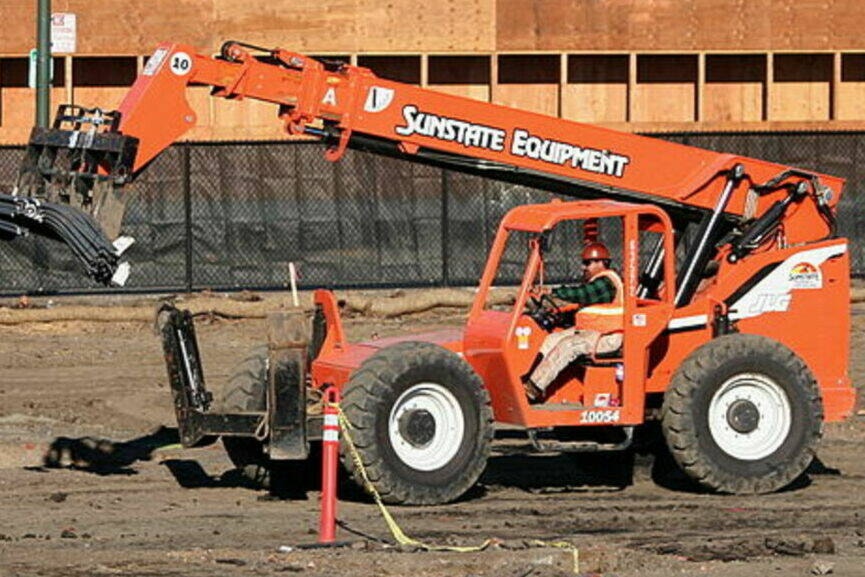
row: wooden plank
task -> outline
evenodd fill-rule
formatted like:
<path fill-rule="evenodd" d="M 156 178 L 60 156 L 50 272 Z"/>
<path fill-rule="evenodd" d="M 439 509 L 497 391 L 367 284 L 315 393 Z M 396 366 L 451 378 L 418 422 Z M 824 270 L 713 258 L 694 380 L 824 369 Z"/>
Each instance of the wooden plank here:
<path fill-rule="evenodd" d="M 65 72 L 64 77 L 64 102 L 73 102 L 73 57 L 68 55 L 64 57 L 64 68 Z"/>
<path fill-rule="evenodd" d="M 410 84 L 420 85 L 422 73 L 421 56 L 417 55 L 410 56 L 372 55 L 361 55 L 358 59 L 358 65 L 369 68 L 378 76 L 387 79 Z"/>
<path fill-rule="evenodd" d="M 128 91 L 128 87 L 78 87 L 72 86 L 72 94 L 71 103 L 89 108 L 101 108 L 105 110 L 115 110 L 122 101 Z"/>
<path fill-rule="evenodd" d="M 709 122 L 754 122 L 762 120 L 763 112 L 763 92 L 765 84 L 766 62 L 762 55 L 706 55 L 706 75 L 704 91 L 704 103 L 702 120 Z"/>
<path fill-rule="evenodd" d="M 861 32 L 863 17 L 862 0 L 691 0 L 687 1 L 655 0 L 633 0 L 587 2 L 582 0 L 496 0 L 496 49 L 503 51 L 548 50 L 656 50 L 660 48 L 677 51 L 742 50 L 830 50 L 834 48 L 865 49 L 865 41 Z"/>
<path fill-rule="evenodd" d="M 627 118 L 627 84 L 598 84 L 576 85 L 569 84 L 563 87 L 562 118 L 583 122 L 593 123 L 602 122 L 625 122 Z"/>
<path fill-rule="evenodd" d="M 553 116 L 557 115 L 558 107 L 558 94 L 559 90 L 557 84 L 499 84 L 493 96 L 493 101 L 497 104 Z"/>
<path fill-rule="evenodd" d="M 634 114 L 633 121 L 642 122 L 677 121 L 681 122 L 694 121 L 696 117 L 697 56 L 667 56 L 639 55 L 637 62 L 637 82 L 634 97 Z"/>
<path fill-rule="evenodd" d="M 456 95 L 486 102 L 490 100 L 491 91 L 490 86 L 486 84 L 482 85 L 474 84 L 431 84 L 427 87 L 441 93 Z"/>
<path fill-rule="evenodd" d="M 865 119 L 865 54 L 841 54 L 840 81 L 837 85 L 837 106 L 835 112 L 835 120 L 844 121 Z"/>
<path fill-rule="evenodd" d="M 416 0 L 386 3 L 375 0 L 320 0 L 313 2 L 275 0 L 265 3 L 237 2 L 233 0 L 117 0 L 99 3 L 92 0 L 53 0 L 54 12 L 75 12 L 79 17 L 78 54 L 147 54 L 161 40 L 185 41 L 205 51 L 215 51 L 224 39 L 236 38 L 268 46 L 279 46 L 300 51 L 407 52 L 638 50 L 704 51 L 709 50 L 831 50 L 842 46 L 846 50 L 865 49 L 865 36 L 861 32 L 863 17 L 862 0 L 691 0 L 687 2 L 664 0 L 624 0 L 587 2 L 583 0 L 442 0 L 434 5 Z M 25 54 L 35 43 L 35 5 L 19 0 L 0 0 L 0 19 L 11 24 L 4 29 L 0 54 Z"/>
<path fill-rule="evenodd" d="M 628 101 L 627 118 L 628 122 L 633 122 L 636 116 L 635 99 L 637 88 L 637 69 L 638 55 L 634 53 L 629 54 L 628 73 Z"/>
<path fill-rule="evenodd" d="M 705 96 L 706 74 L 706 55 L 701 52 L 698 56 L 697 86 L 696 88 L 696 103 L 695 120 L 699 122 L 703 121 L 705 117 Z"/>
<path fill-rule="evenodd" d="M 72 12 L 78 15 L 79 30 L 77 54 L 148 54 L 161 41 L 168 40 L 188 43 L 206 52 L 216 51 L 226 39 L 237 39 L 269 47 L 277 46 L 299 51 L 389 51 L 415 52 L 422 51 L 491 51 L 494 47 L 494 2 L 490 0 L 440 0 L 433 10 L 428 3 L 415 0 L 387 3 L 371 0 L 319 0 L 315 2 L 272 0 L 266 3 L 229 0 L 151 0 L 144 2 L 133 0 L 115 0 L 101 3 L 90 0 L 54 0 L 52 8 L 54 12 Z M 15 25 L 4 28 L 1 52 L 7 54 L 25 54 L 35 43 L 35 4 L 19 0 L 0 0 L 0 18 Z"/>
<path fill-rule="evenodd" d="M 127 55 L 150 54 L 159 42 L 172 41 L 188 43 L 208 53 L 217 50 L 220 42 L 214 39 L 215 15 L 213 0 L 203 0 L 192 2 L 184 0 L 149 0 L 145 2 L 136 2 L 132 0 L 114 0 L 110 2 L 94 2 L 90 0 L 54 0 L 52 7 L 53 12 L 72 12 L 77 14 L 78 30 L 76 55 L 107 55 L 122 54 Z M 243 36 L 244 20 L 239 20 L 231 38 Z M 32 3 L 26 2 L 27 7 L 32 9 Z"/>
<path fill-rule="evenodd" d="M 28 141 L 31 129 L 35 121 L 35 94 L 33 90 L 25 87 L 3 87 L 0 93 L 2 100 L 0 104 L 0 142 L 7 144 L 23 144 Z M 56 104 L 62 102 L 66 90 L 61 86 L 51 90 L 52 111 Z"/>
<path fill-rule="evenodd" d="M 570 55 L 567 64 L 566 81 L 562 90 L 562 117 L 584 122 L 618 122 L 627 120 L 628 112 L 629 57 L 625 55 Z"/>
<path fill-rule="evenodd" d="M 774 53 L 769 52 L 766 56 L 766 71 L 764 95 L 763 100 L 763 120 L 769 122 L 773 121 L 772 116 L 771 103 L 774 97 L 775 90 L 774 75 L 775 66 Z"/>
<path fill-rule="evenodd" d="M 494 59 L 488 55 L 429 55 L 428 60 L 428 88 L 441 92 L 489 102 L 493 91 L 492 85 L 493 73 L 492 63 Z"/>
<path fill-rule="evenodd" d="M 694 49 L 704 51 L 730 50 L 737 51 L 759 51 L 771 49 L 774 36 L 772 19 L 768 17 L 770 7 L 775 0 L 694 0 L 695 12 L 694 16 L 695 24 L 693 28 L 683 30 L 674 24 L 680 34 L 688 34 L 692 36 Z"/>
<path fill-rule="evenodd" d="M 565 54 L 559 54 L 559 74 L 558 107 L 556 116 L 563 117 L 564 113 L 565 87 L 568 80 L 568 56 Z"/>
<path fill-rule="evenodd" d="M 824 121 L 830 119 L 832 68 L 832 54 L 776 54 L 774 58 L 774 83 L 772 97 L 770 101 L 771 119 L 781 121 Z"/>
<path fill-rule="evenodd" d="M 842 73 L 842 56 L 840 52 L 836 52 L 833 56 L 833 74 L 830 89 L 831 98 L 830 117 L 833 120 L 837 118 L 837 113 L 839 105 L 839 88 L 841 83 Z"/>
<path fill-rule="evenodd" d="M 280 131 L 282 124 L 278 118 L 278 107 L 271 103 L 264 102 L 247 99 L 241 101 L 227 100 L 219 98 L 210 98 L 209 114 L 211 128 L 228 128 L 241 130 L 250 135 L 256 134 L 264 129 L 271 134 L 273 127 Z"/>
<path fill-rule="evenodd" d="M 500 104 L 553 116 L 558 115 L 559 105 L 559 57 L 554 55 L 504 55 L 498 57 L 498 80 L 493 93 L 493 101 Z"/>
<path fill-rule="evenodd" d="M 0 54 L 7 55 L 28 55 L 29 50 L 36 47 L 36 19 L 37 5 L 33 2 L 17 0 L 0 0 L 0 19 L 4 24 L 2 34 L 0 38 Z M 55 5 L 59 2 L 55 1 L 54 11 L 59 11 Z"/>
<path fill-rule="evenodd" d="M 489 0 L 440 0 L 432 10 L 427 3 L 416 1 L 385 3 L 374 0 L 322 0 L 301 5 L 287 0 L 275 0 L 268 3 L 239 3 L 233 0 L 211 0 L 214 7 L 214 36 L 221 38 L 237 38 L 240 30 L 245 40 L 267 46 L 277 45 L 299 51 L 402 52 L 437 51 L 475 51 L 492 49 L 494 36 L 493 5 Z"/>

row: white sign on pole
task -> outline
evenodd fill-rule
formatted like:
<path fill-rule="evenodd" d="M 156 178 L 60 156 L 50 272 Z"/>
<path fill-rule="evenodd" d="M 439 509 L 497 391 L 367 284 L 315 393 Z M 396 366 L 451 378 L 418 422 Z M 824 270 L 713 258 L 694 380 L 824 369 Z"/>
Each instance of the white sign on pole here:
<path fill-rule="evenodd" d="M 32 89 L 36 88 L 38 52 L 36 48 L 30 50 L 29 55 L 28 80 L 28 87 Z"/>
<path fill-rule="evenodd" d="M 29 55 L 28 80 L 28 87 L 34 90 L 37 86 L 37 75 L 38 49 L 35 48 L 30 50 Z M 53 82 L 54 78 L 54 71 L 53 60 L 49 59 L 48 65 L 49 69 L 50 82 Z"/>
<path fill-rule="evenodd" d="M 54 54 L 70 54 L 76 52 L 76 25 L 77 23 L 76 14 L 72 13 L 53 13 L 51 17 L 51 52 Z"/>

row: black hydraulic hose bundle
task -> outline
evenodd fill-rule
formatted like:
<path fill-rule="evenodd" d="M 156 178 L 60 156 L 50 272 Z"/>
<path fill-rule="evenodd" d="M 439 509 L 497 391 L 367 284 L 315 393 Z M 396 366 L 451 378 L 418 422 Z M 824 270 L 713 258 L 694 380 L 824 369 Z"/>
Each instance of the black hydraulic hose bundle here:
<path fill-rule="evenodd" d="M 55 238 L 68 245 L 78 260 L 84 265 L 86 274 L 91 278 L 104 285 L 123 284 L 126 274 L 126 265 L 120 261 L 119 251 L 104 235 L 94 219 L 86 213 L 68 205 L 44 201 L 32 198 L 0 193 L 0 231 L 17 236 L 22 236 L 30 233 Z"/>
<path fill-rule="evenodd" d="M 102 227 L 114 223 L 119 227 L 122 210 L 106 200 L 105 187 L 109 187 L 108 198 L 113 200 L 113 188 L 130 182 L 139 139 L 119 133 L 120 113 L 60 104 L 52 128 L 34 127 L 19 172 L 18 179 L 12 194 L 0 194 L 0 233 L 14 237 L 30 234 L 56 239 L 67 245 L 82 264 L 88 277 L 104 285 L 124 285 L 129 273 L 129 264 L 120 261 L 120 255 L 133 241 L 128 237 L 120 237 L 112 243 L 107 235 L 116 233 L 109 225 L 107 234 Z M 89 211 L 100 214 L 99 222 Z"/>

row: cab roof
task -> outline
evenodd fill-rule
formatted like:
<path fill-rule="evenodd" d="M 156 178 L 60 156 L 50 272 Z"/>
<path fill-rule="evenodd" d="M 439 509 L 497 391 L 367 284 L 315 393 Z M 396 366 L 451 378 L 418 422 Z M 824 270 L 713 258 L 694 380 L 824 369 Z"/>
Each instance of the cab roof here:
<path fill-rule="evenodd" d="M 507 229 L 529 232 L 540 232 L 552 229 L 561 221 L 594 218 L 622 217 L 628 214 L 643 214 L 664 215 L 663 211 L 657 207 L 652 205 L 631 203 L 609 200 L 585 200 L 564 202 L 556 199 L 548 203 L 517 206 L 509 211 L 502 220 L 502 226 Z"/>

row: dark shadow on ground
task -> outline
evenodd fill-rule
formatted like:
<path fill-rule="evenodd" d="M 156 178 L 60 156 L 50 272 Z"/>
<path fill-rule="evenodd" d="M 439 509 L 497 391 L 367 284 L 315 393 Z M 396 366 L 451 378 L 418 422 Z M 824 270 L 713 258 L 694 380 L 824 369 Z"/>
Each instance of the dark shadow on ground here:
<path fill-rule="evenodd" d="M 138 473 L 130 466 L 137 462 L 150 460 L 154 451 L 159 448 L 179 443 L 179 436 L 176 428 L 160 427 L 150 434 L 127 441 L 120 442 L 92 437 L 71 438 L 67 437 L 58 437 L 52 442 L 43 458 L 43 467 L 48 468 L 70 468 L 100 475 L 133 475 Z"/>
<path fill-rule="evenodd" d="M 224 488 L 244 488 L 263 491 L 261 487 L 252 482 L 237 469 L 231 469 L 219 475 L 209 475 L 197 461 L 188 459 L 167 459 L 160 464 L 164 465 L 182 488 L 191 489 Z M 284 499 L 297 500 L 305 500 L 307 497 L 305 488 L 282 483 L 276 493 L 263 494 L 262 498 L 280 500 Z"/>
<path fill-rule="evenodd" d="M 627 451 L 581 453 L 565 453 L 556 455 L 522 454 L 501 455 L 491 457 L 485 471 L 481 477 L 480 482 L 488 487 L 500 487 L 521 489 L 533 493 L 551 493 L 597 491 L 619 491 L 633 484 L 634 462 L 634 452 Z"/>
<path fill-rule="evenodd" d="M 678 465 L 666 447 L 658 447 L 652 454 L 645 457 L 647 465 L 650 469 L 652 480 L 660 487 L 676 492 L 683 492 L 697 494 L 712 494 L 716 492 L 702 486 L 685 474 Z M 808 488 L 812 483 L 811 475 L 838 475 L 842 473 L 837 469 L 826 467 L 816 456 L 807 470 L 791 483 L 777 492 L 782 493 L 797 491 Z"/>

